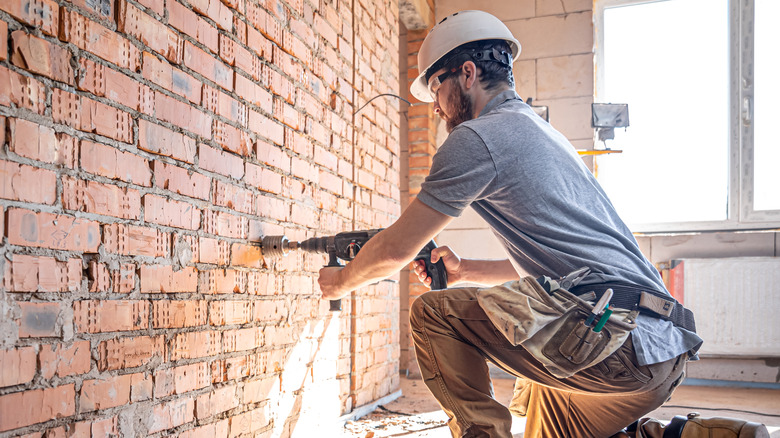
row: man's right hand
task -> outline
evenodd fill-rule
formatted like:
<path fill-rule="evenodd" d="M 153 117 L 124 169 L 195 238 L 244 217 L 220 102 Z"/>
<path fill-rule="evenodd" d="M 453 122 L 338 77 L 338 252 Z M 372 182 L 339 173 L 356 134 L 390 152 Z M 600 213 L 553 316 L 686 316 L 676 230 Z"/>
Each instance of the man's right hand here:
<path fill-rule="evenodd" d="M 431 250 L 431 263 L 435 263 L 442 259 L 447 273 L 447 279 L 448 285 L 452 285 L 464 280 L 461 276 L 462 260 L 452 249 L 447 246 L 442 246 Z M 432 278 L 428 276 L 424 262 L 421 260 L 412 262 L 412 268 L 417 276 L 419 281 L 430 288 L 432 282 Z"/>

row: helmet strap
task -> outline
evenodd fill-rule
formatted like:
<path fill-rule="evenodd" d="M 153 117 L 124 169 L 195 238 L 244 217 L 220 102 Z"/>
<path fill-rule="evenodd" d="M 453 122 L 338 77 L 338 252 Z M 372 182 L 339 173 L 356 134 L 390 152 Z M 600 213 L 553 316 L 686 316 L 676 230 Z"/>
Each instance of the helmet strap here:
<path fill-rule="evenodd" d="M 490 49 L 478 50 L 471 52 L 470 54 L 472 58 L 477 61 L 492 61 L 497 62 L 503 65 L 511 66 L 511 62 L 512 58 L 511 54 L 504 51 L 500 51 L 495 48 Z"/>

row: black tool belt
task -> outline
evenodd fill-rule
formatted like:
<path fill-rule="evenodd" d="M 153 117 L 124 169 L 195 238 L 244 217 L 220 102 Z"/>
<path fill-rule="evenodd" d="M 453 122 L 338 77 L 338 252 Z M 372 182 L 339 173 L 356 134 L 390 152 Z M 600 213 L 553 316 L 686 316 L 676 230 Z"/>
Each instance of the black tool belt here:
<path fill-rule="evenodd" d="M 575 295 L 582 295 L 592 291 L 596 292 L 598 300 L 607 289 L 611 288 L 614 294 L 610 302 L 614 307 L 631 310 L 636 309 L 642 314 L 670 321 L 677 326 L 696 333 L 694 314 L 668 294 L 637 286 L 624 283 L 598 283 L 600 284 L 579 285 L 568 290 Z"/>

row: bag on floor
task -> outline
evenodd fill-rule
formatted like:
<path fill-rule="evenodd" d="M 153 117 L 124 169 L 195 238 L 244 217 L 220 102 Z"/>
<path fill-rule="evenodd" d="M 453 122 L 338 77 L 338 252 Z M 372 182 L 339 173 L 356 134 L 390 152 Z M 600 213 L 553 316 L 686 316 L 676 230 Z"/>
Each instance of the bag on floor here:
<path fill-rule="evenodd" d="M 674 417 L 670 423 L 666 425 L 658 420 L 649 418 L 643 418 L 636 423 L 635 435 L 629 431 L 628 435 L 638 438 L 660 437 L 669 438 L 769 438 L 768 430 L 765 425 L 744 420 L 725 417 L 717 417 L 705 418 L 696 413 L 690 413 L 687 417 L 679 416 Z"/>

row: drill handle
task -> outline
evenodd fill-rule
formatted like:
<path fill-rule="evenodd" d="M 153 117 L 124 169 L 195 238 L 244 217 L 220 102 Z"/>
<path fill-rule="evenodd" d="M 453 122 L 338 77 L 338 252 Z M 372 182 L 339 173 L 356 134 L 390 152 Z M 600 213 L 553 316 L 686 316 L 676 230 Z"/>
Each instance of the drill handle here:
<path fill-rule="evenodd" d="M 329 257 L 329 261 L 326 267 L 340 267 L 345 266 L 340 263 L 335 251 L 331 251 L 333 252 L 328 252 Z M 330 300 L 330 306 L 329 311 L 342 311 L 341 303 L 341 299 L 337 300 Z"/>
<path fill-rule="evenodd" d="M 432 279 L 431 288 L 433 290 L 441 290 L 447 288 L 447 272 L 443 261 L 441 258 L 435 263 L 431 263 L 431 251 L 437 247 L 435 241 L 431 240 L 418 254 L 414 261 L 423 260 L 427 274 Z"/>

